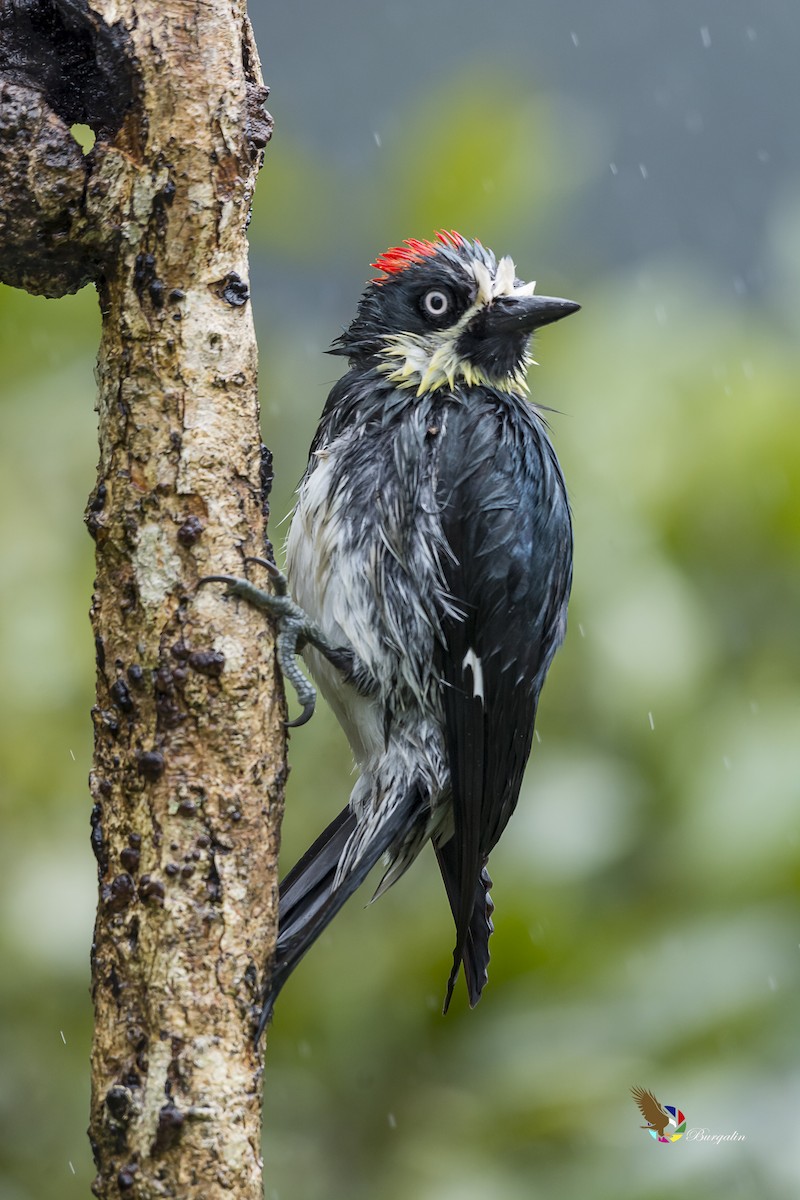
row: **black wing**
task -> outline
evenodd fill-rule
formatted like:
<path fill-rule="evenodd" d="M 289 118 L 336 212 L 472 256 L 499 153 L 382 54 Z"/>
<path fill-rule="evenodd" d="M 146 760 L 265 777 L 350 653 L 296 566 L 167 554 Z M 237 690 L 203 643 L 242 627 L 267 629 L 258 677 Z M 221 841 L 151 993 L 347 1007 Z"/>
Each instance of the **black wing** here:
<path fill-rule="evenodd" d="M 442 420 L 439 449 L 437 498 L 451 558 L 443 565 L 447 588 L 461 616 L 442 616 L 443 637 L 436 649 L 436 667 L 441 679 L 446 743 L 453 788 L 454 837 L 438 855 L 456 925 L 457 937 L 445 1004 L 446 1011 L 462 960 L 473 1007 L 478 1002 L 486 976 L 491 907 L 485 865 L 516 804 L 532 740 L 538 697 L 552 658 L 565 632 L 567 600 L 571 583 L 572 539 L 568 505 L 561 473 L 542 423 L 523 401 L 472 390 L 461 402 L 449 404 Z"/>

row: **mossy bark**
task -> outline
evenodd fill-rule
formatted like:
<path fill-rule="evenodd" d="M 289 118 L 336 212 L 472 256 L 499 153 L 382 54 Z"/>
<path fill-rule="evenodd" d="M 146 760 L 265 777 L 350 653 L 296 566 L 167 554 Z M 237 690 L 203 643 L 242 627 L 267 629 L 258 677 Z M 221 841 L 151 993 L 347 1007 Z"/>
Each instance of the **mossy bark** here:
<path fill-rule="evenodd" d="M 18 0 L 0 22 L 0 170 L 7 203 L 0 247 L 0 278 L 51 297 L 96 281 L 104 320 L 98 366 L 100 462 L 86 520 L 98 551 L 92 617 L 97 663 L 92 841 L 98 863 L 99 901 L 92 958 L 95 1015 L 90 1132 L 97 1167 L 96 1196 L 262 1199 L 260 1152 L 262 1057 L 252 1044 L 253 1020 L 277 926 L 276 864 L 285 772 L 284 704 L 275 673 L 270 627 L 258 613 L 196 583 L 208 571 L 242 574 L 245 554 L 265 554 L 270 459 L 259 438 L 255 340 L 249 298 L 246 229 L 255 179 L 271 129 L 256 51 L 243 0 L 91 0 Z M 88 156 L 77 153 L 68 128 L 77 121 L 92 125 L 98 140 Z"/>

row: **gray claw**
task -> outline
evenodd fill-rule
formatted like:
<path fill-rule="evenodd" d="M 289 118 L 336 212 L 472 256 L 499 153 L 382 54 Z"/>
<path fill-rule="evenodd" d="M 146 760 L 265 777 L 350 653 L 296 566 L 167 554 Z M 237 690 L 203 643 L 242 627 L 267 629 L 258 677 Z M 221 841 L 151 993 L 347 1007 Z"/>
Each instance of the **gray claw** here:
<path fill-rule="evenodd" d="M 248 558 L 245 562 L 254 562 L 267 568 L 275 587 L 275 593 L 270 593 L 258 588 L 247 579 L 228 575 L 209 575 L 198 580 L 198 587 L 212 581 L 227 584 L 230 594 L 243 599 L 271 615 L 277 623 L 276 654 L 283 677 L 292 685 L 302 709 L 300 716 L 286 724 L 286 728 L 296 728 L 308 722 L 315 712 L 316 690 L 297 664 L 296 656 L 311 634 L 319 636 L 305 613 L 289 596 L 286 578 L 274 564 L 259 558 Z"/>
<path fill-rule="evenodd" d="M 306 724 L 313 717 L 315 709 L 316 695 L 311 702 L 305 706 L 302 713 L 296 718 L 290 721 L 285 722 L 285 728 L 290 729 L 296 729 Z"/>
<path fill-rule="evenodd" d="M 263 558 L 252 556 L 245 557 L 245 563 L 254 563 L 265 568 L 270 576 L 275 590 L 275 594 L 281 596 L 287 595 L 288 591 L 288 582 L 286 576 L 280 570 L 275 563 Z"/>
<path fill-rule="evenodd" d="M 276 650 L 279 665 L 285 679 L 289 681 L 294 689 L 298 700 L 303 710 L 299 717 L 287 723 L 287 728 L 296 728 L 308 722 L 313 715 L 316 703 L 316 690 L 299 667 L 296 658 L 298 651 L 298 641 L 305 629 L 305 622 L 288 615 L 279 620 L 279 630 L 276 642 Z"/>

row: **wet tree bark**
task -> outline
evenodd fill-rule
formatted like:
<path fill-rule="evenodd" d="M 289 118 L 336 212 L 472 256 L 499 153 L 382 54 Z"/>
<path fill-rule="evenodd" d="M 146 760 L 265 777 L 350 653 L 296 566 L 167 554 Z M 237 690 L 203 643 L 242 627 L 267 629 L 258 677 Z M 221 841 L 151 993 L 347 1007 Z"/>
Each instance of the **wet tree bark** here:
<path fill-rule="evenodd" d="M 99 874 L 99 900 L 92 959 L 95 1016 L 90 1133 L 97 1169 L 93 1190 L 98 1197 L 262 1200 L 260 1149 L 262 1058 L 252 1045 L 253 1016 L 276 931 L 276 865 L 285 769 L 284 707 L 273 664 L 271 630 L 256 612 L 224 598 L 219 588 L 195 590 L 198 577 L 212 570 L 242 574 L 244 555 L 265 553 L 269 457 L 259 440 L 255 341 L 249 302 L 246 227 L 254 185 L 270 130 L 259 63 L 243 0 L 86 0 L 2 0 L 0 10 L 0 278 L 30 291 L 55 296 L 97 283 L 104 322 L 98 364 L 100 467 L 85 519 L 97 548 L 97 577 L 91 612 L 97 660 L 92 836 Z M 77 121 L 91 126 L 98 141 L 85 156 L 68 131 Z"/>

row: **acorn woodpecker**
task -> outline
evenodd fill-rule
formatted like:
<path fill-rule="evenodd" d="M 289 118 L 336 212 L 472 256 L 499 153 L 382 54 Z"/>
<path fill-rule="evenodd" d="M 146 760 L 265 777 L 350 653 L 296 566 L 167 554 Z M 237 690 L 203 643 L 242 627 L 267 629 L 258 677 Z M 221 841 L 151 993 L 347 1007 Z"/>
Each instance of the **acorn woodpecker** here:
<path fill-rule="evenodd" d="M 300 959 L 382 856 L 386 866 L 376 897 L 403 874 L 428 840 L 432 841 L 457 931 L 444 1008 L 445 1012 L 462 963 L 471 1007 L 477 1004 L 486 981 L 493 908 L 487 862 L 517 803 L 542 685 L 565 629 L 572 570 L 572 531 L 564 480 L 544 422 L 526 398 L 531 333 L 578 310 L 572 301 L 539 296 L 517 277 L 513 262 L 454 232 L 439 232 L 434 241 L 408 240 L 372 263 L 380 274 L 365 287 L 354 322 L 333 344 L 332 353 L 348 357 L 349 369 L 330 391 L 310 452 L 287 540 L 287 580 L 270 563 L 271 591 L 230 576 L 209 576 L 277 618 L 279 663 L 303 705 L 302 724 L 313 712 L 315 692 L 294 661 L 299 649 L 348 737 L 360 773 L 348 803 L 280 884 L 279 936 L 257 1035 L 261 1035 L 279 991 Z"/>

